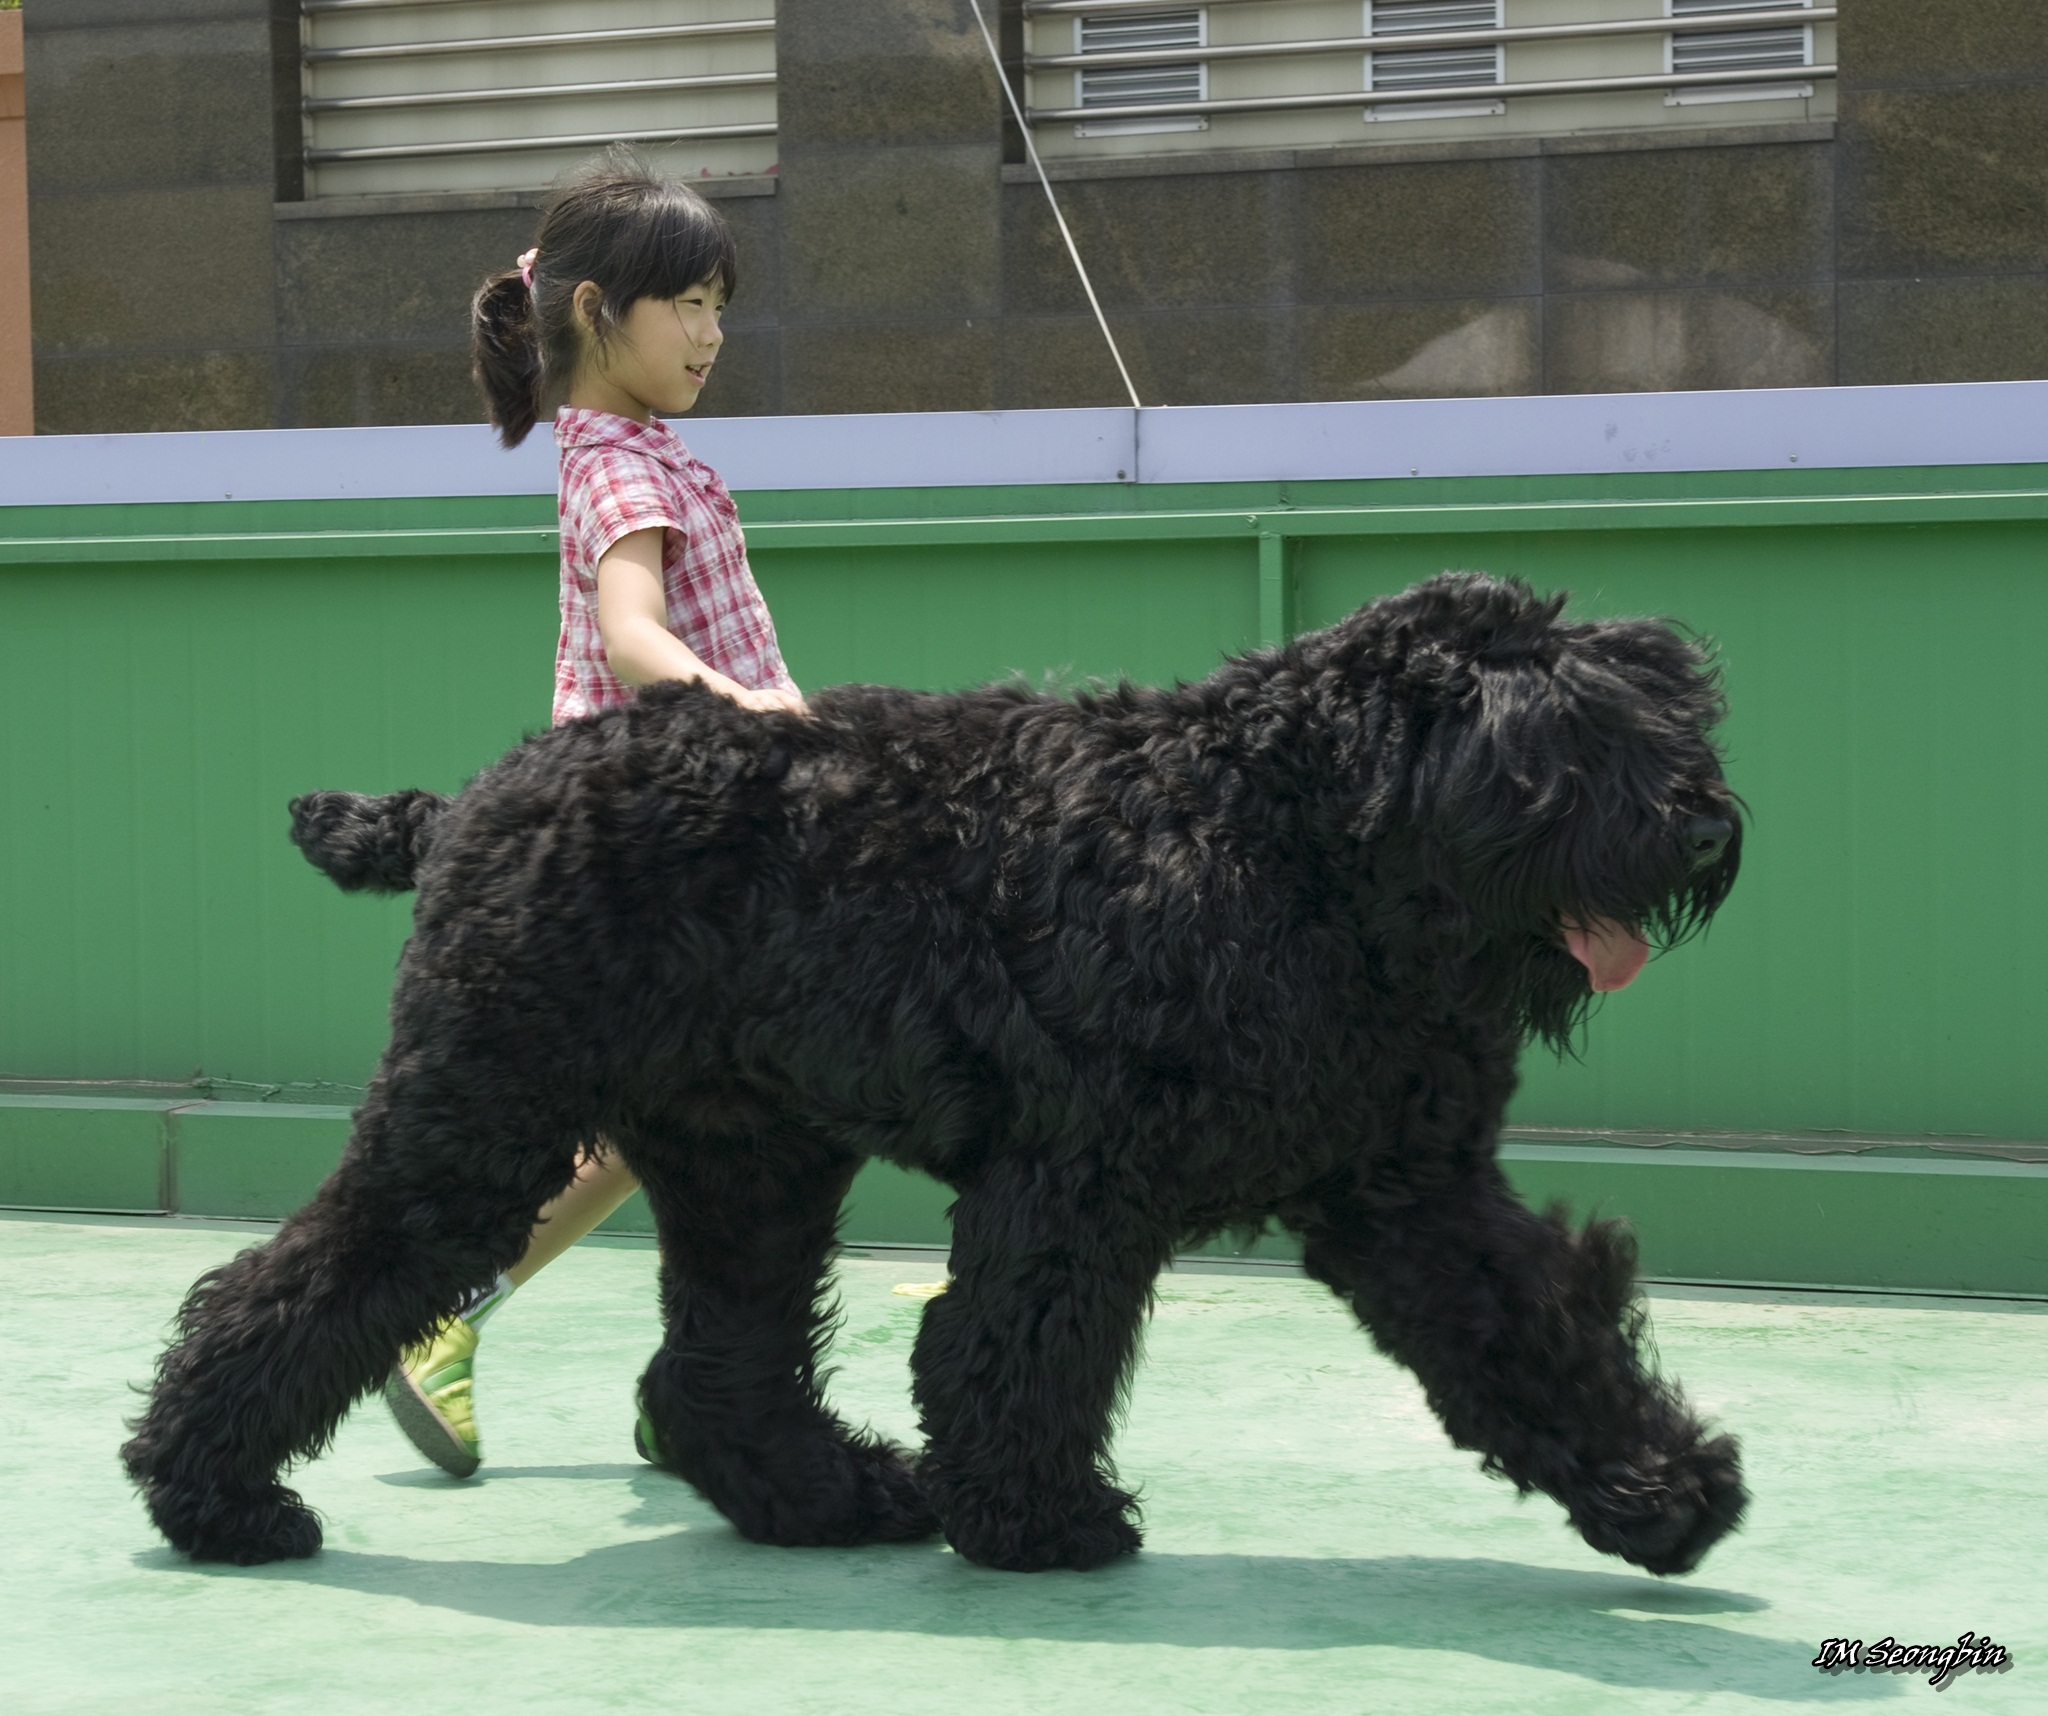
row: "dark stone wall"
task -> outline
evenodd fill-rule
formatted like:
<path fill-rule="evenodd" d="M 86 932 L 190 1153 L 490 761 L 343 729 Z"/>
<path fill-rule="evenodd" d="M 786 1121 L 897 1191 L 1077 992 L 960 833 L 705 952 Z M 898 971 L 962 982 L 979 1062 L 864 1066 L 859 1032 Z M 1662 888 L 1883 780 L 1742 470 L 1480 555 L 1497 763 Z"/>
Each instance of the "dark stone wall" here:
<path fill-rule="evenodd" d="M 997 83 L 965 0 L 875 0 L 853 7 L 834 0 L 786 0 L 778 9 L 779 223 L 781 230 L 777 292 L 779 408 L 790 412 L 992 409 L 1000 401 L 998 322 L 1001 312 L 1001 132 Z M 735 323 L 732 346 L 755 336 Z"/>
<path fill-rule="evenodd" d="M 275 188 L 270 0 L 41 0 L 24 8 L 32 308 L 39 432 L 263 425 L 273 420 L 277 356 L 277 291 L 271 254 Z"/>
<path fill-rule="evenodd" d="M 1838 126 L 1720 128 L 1706 135 L 1244 154 L 1201 170 L 1063 177 L 1056 186 L 1144 401 L 1166 403 L 1986 379 L 2048 375 L 2048 7 L 2036 0 L 1842 0 Z M 340 216 L 297 202 L 296 9 L 288 0 L 39 0 L 26 11 L 38 426 L 43 431 L 467 420 L 480 415 L 466 369 L 466 305 L 475 283 L 530 242 L 535 198 L 386 199 Z M 967 0 L 780 0 L 781 165 L 770 194 L 722 199 L 741 243 L 743 277 L 709 411 L 729 414 L 1113 404 L 1125 397 L 1035 181 L 1025 181 Z"/>
<path fill-rule="evenodd" d="M 1743 141 L 1738 129 L 1714 145 L 1623 149 L 1574 138 L 1512 152 L 1217 173 L 1069 180 L 1057 189 L 1144 401 L 1166 403 L 1825 384 L 1834 378 L 1831 258 L 1834 201 L 1828 143 Z M 1038 187 L 1013 182 L 1006 207 L 1006 327 L 1029 325 L 1036 362 L 1012 374 L 1008 404 L 1051 404 L 1118 397 L 1114 378 Z"/>
<path fill-rule="evenodd" d="M 1839 379 L 1844 383 L 1998 379 L 2048 375 L 2048 7 L 2039 0 L 1843 0 L 1841 118 L 1837 150 Z"/>
<path fill-rule="evenodd" d="M 468 376 L 467 319 L 469 299 L 485 275 L 510 267 L 530 242 L 537 216 L 534 208 L 503 197 L 495 207 L 277 220 L 278 372 L 276 423 L 280 426 L 328 426 L 367 423 L 468 421 L 482 416 L 479 394 Z"/>

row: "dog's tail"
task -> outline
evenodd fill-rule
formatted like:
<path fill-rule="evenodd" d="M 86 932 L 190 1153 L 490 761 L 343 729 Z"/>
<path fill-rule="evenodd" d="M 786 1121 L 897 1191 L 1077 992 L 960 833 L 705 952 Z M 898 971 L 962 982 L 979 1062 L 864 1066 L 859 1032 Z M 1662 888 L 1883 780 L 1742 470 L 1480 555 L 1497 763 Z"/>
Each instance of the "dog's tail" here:
<path fill-rule="evenodd" d="M 432 830 L 450 801 L 440 795 L 417 788 L 380 797 L 333 791 L 314 792 L 291 800 L 291 839 L 309 861 L 346 891 L 403 892 L 415 887 L 417 870 L 431 842 Z"/>

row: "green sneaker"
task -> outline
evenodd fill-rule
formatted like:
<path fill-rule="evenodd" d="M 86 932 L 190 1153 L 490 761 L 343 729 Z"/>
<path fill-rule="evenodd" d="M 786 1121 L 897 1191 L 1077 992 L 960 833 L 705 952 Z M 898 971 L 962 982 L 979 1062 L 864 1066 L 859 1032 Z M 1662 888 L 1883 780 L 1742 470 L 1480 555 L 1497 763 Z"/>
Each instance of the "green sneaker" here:
<path fill-rule="evenodd" d="M 674 1470 L 658 1433 L 644 1406 L 637 1403 L 638 1409 L 633 1439 L 635 1450 L 641 1458 L 656 1467 L 665 1470 Z"/>
<path fill-rule="evenodd" d="M 474 1415 L 472 1362 L 479 1342 L 479 1332 L 461 1316 L 451 1316 L 419 1344 L 405 1350 L 387 1378 L 383 1393 L 400 1428 L 422 1456 L 456 1478 L 471 1476 L 480 1466 L 481 1448 Z"/>

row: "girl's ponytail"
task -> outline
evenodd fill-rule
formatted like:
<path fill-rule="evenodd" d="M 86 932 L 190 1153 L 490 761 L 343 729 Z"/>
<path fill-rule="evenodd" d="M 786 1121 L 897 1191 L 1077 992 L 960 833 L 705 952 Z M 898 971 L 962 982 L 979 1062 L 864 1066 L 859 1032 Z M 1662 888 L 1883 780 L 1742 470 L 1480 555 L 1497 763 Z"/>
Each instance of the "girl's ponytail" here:
<path fill-rule="evenodd" d="M 491 276 L 478 290 L 472 302 L 473 375 L 485 395 L 488 419 L 506 448 L 519 446 L 533 427 L 541 411 L 544 370 L 542 343 L 533 292 L 520 271 L 516 269 Z"/>

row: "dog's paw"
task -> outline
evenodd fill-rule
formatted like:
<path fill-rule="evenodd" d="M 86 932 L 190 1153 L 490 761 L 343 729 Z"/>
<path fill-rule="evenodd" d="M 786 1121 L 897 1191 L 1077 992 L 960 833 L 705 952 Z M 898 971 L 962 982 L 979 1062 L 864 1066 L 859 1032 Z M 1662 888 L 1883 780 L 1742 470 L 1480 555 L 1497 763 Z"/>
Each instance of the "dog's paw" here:
<path fill-rule="evenodd" d="M 292 1489 L 273 1484 L 257 1494 L 232 1496 L 217 1492 L 201 1492 L 151 1485 L 144 1495 L 153 1521 L 172 1546 L 195 1561 L 250 1566 L 278 1560 L 306 1558 L 318 1553 L 323 1540 L 319 1518 Z"/>
<path fill-rule="evenodd" d="M 898 1447 L 876 1440 L 857 1447 L 857 1466 L 861 1489 L 860 1521 L 855 1542 L 908 1542 L 932 1536 L 939 1526 L 938 1516 L 918 1480 L 912 1464 Z"/>
<path fill-rule="evenodd" d="M 913 1541 L 933 1534 L 939 1520 L 902 1448 L 867 1434 L 812 1436 L 775 1443 L 772 1463 L 758 1446 L 740 1450 L 690 1435 L 687 1423 L 681 1433 L 661 1433 L 671 1468 L 693 1485 L 751 1541 L 788 1547 L 840 1547 L 877 1542 Z"/>
<path fill-rule="evenodd" d="M 1749 1500 L 1741 1480 L 1736 1440 L 1722 1436 L 1666 1461 L 1645 1460 L 1600 1468 L 1593 1487 L 1570 1508 L 1572 1521 L 1591 1548 L 1618 1556 L 1656 1575 L 1684 1574 L 1695 1568 L 1713 1544 L 1737 1526 Z"/>
<path fill-rule="evenodd" d="M 1132 1516 L 1138 1512 L 1134 1496 L 1106 1486 L 1061 1511 L 1052 1497 L 1031 1496 L 1025 1513 L 994 1507 L 976 1507 L 958 1498 L 946 1513 L 946 1537 L 957 1553 L 978 1564 L 1005 1571 L 1091 1570 L 1140 1549 L 1143 1536 Z"/>

